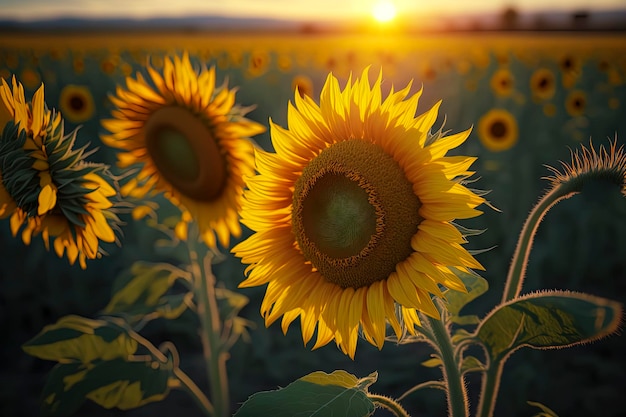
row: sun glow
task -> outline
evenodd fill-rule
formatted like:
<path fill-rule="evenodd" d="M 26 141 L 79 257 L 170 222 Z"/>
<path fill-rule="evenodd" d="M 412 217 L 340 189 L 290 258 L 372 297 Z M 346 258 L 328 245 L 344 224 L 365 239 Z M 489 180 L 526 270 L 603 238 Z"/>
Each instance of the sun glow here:
<path fill-rule="evenodd" d="M 391 21 L 396 15 L 396 8 L 392 1 L 386 0 L 379 0 L 374 6 L 372 10 L 372 14 L 375 19 L 379 22 L 383 23 Z"/>

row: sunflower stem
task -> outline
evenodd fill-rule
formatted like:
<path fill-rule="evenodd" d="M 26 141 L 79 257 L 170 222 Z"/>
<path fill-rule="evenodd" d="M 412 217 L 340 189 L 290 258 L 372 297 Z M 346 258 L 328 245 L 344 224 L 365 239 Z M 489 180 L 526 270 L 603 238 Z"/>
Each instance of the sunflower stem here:
<path fill-rule="evenodd" d="M 502 304 L 515 298 L 520 294 L 527 267 L 529 257 L 535 234 L 542 219 L 546 215 L 550 208 L 560 201 L 570 197 L 578 191 L 568 183 L 564 183 L 552 189 L 542 197 L 532 210 L 526 220 L 518 240 L 506 281 L 502 299 Z"/>
<path fill-rule="evenodd" d="M 500 360 L 490 363 L 484 375 L 483 375 L 478 408 L 477 417 L 489 417 L 493 416 L 502 373 L 505 360 Z"/>
<path fill-rule="evenodd" d="M 397 417 L 409 417 L 408 412 L 395 400 L 389 397 L 383 396 L 384 395 L 373 394 L 369 393 L 368 398 L 375 404 L 384 408 L 388 410 Z"/>
<path fill-rule="evenodd" d="M 448 417 L 467 417 L 469 414 L 469 407 L 465 382 L 455 358 L 455 350 L 446 325 L 443 318 L 439 319 L 425 316 L 432 331 L 436 348 L 439 352 L 442 363 L 442 369 L 444 381 L 447 388 L 446 392 L 448 404 Z"/>
<path fill-rule="evenodd" d="M 221 324 L 217 302 L 215 288 L 215 278 L 210 269 L 211 255 L 204 249 L 202 258 L 199 256 L 198 233 L 196 224 L 192 222 L 188 238 L 188 245 L 194 284 L 198 315 L 201 323 L 201 337 L 203 348 L 203 352 L 206 363 L 214 411 L 213 416 L 218 417 L 225 417 L 230 415 L 230 406 L 228 380 L 226 365 L 228 354 L 224 349 L 221 338 Z"/>
<path fill-rule="evenodd" d="M 196 403 L 202 410 L 205 414 L 211 416 L 215 414 L 215 411 L 213 406 L 208 399 L 201 390 L 190 377 L 179 368 L 174 368 L 174 374 L 180 383 L 182 388 L 193 398 Z"/>

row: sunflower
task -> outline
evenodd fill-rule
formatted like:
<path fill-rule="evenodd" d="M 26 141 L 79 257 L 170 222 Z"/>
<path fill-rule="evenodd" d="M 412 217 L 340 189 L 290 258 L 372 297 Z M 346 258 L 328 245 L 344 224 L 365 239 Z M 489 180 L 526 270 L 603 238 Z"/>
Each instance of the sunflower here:
<path fill-rule="evenodd" d="M 95 106 L 93 98 L 88 88 L 84 86 L 70 84 L 64 87 L 61 92 L 59 106 L 62 113 L 66 119 L 74 123 L 81 123 L 90 119 L 93 115 L 95 111 Z"/>
<path fill-rule="evenodd" d="M 418 118 L 414 117 L 420 93 L 408 97 L 412 84 L 397 92 L 392 91 L 384 101 L 381 96 L 382 72 L 371 88 L 367 69 L 353 83 L 351 76 L 343 90 L 332 73 L 327 77 L 318 106 L 311 97 L 296 95 L 288 110 L 288 130 L 270 122 L 272 142 L 276 153 L 256 150 L 256 176 L 247 178 L 241 222 L 256 232 L 231 250 L 248 265 L 241 288 L 268 284 L 261 308 L 267 327 L 281 316 L 284 333 L 297 317 L 301 319 L 303 342 L 307 344 L 317 329 L 316 349 L 334 340 L 344 353 L 354 358 L 359 331 L 371 343 L 382 349 L 386 334 L 386 322 L 390 324 L 399 339 L 406 331 L 414 335 L 420 323 L 417 312 L 439 318 L 439 313 L 430 295 L 443 296 L 441 285 L 453 290 L 466 291 L 463 284 L 452 269 L 483 268 L 462 246 L 466 239 L 451 222 L 456 218 L 473 218 L 481 213 L 475 208 L 485 200 L 461 184 L 473 173 L 467 170 L 476 158 L 461 156 L 445 156 L 448 150 L 459 146 L 469 136 L 470 130 L 450 136 L 429 132 L 437 116 L 439 104 Z"/>
<path fill-rule="evenodd" d="M 118 228 L 119 220 L 113 211 L 114 203 L 111 199 L 118 194 L 112 185 L 114 181 L 106 165 L 87 162 L 85 148 L 74 149 L 76 131 L 64 136 L 62 115 L 48 109 L 44 100 L 43 84 L 35 93 L 31 102 L 26 102 L 22 85 L 13 77 L 11 89 L 3 78 L 0 87 L 0 96 L 11 119 L 4 127 L 0 140 L 0 218 L 10 217 L 11 230 L 14 236 L 22 229 L 22 241 L 30 245 L 32 237 L 40 234 L 48 250 L 52 237 L 54 250 L 60 258 L 65 254 L 72 265 L 78 259 L 81 268 L 86 268 L 86 259 L 94 259 L 102 253 L 99 242 L 116 242 L 114 229 Z"/>
<path fill-rule="evenodd" d="M 313 82 L 308 76 L 304 75 L 298 75 L 293 78 L 291 85 L 293 91 L 297 91 L 301 96 L 306 95 L 312 97 L 313 95 Z"/>
<path fill-rule="evenodd" d="M 565 107 L 568 114 L 573 117 L 582 116 L 585 111 L 587 102 L 587 98 L 585 92 L 580 90 L 575 90 L 570 93 L 566 99 L 565 103 Z"/>
<path fill-rule="evenodd" d="M 126 79 L 127 89 L 118 87 L 115 95 L 109 98 L 117 108 L 112 113 L 113 118 L 101 122 L 110 133 L 101 137 L 105 144 L 122 150 L 118 155 L 118 166 L 128 168 L 137 164 L 142 165 L 139 173 L 122 188 L 122 193 L 141 198 L 152 192 L 163 192 L 171 201 L 190 213 L 196 221 L 206 244 L 216 247 L 216 234 L 222 246 L 229 246 L 230 235 L 239 236 L 241 232 L 238 213 L 244 185 L 242 177 L 254 173 L 252 144 L 246 137 L 264 132 L 264 126 L 243 117 L 248 110 L 235 105 L 235 90 L 225 86 L 215 87 L 215 68 L 196 73 L 186 53 L 181 58 L 165 59 L 162 74 L 147 65 L 151 83 L 138 73 L 136 79 L 130 77 Z"/>
<path fill-rule="evenodd" d="M 559 66 L 561 70 L 561 74 L 562 78 L 561 81 L 563 86 L 568 89 L 573 87 L 580 76 L 582 71 L 582 58 L 576 55 L 569 53 L 565 53 L 559 60 Z"/>
<path fill-rule="evenodd" d="M 495 152 L 503 151 L 512 147 L 518 141 L 518 126 L 515 117 L 509 112 L 503 109 L 492 109 L 480 118 L 478 125 L 478 133 L 481 143 L 489 150 Z"/>
<path fill-rule="evenodd" d="M 490 85 L 495 94 L 502 97 L 509 96 L 511 95 L 514 89 L 514 80 L 513 75 L 509 69 L 505 68 L 502 68 L 495 71 L 490 81 Z"/>
<path fill-rule="evenodd" d="M 531 77 L 530 82 L 531 93 L 536 100 L 547 100 L 553 97 L 556 89 L 556 85 L 554 73 L 550 70 L 546 68 L 538 68 Z"/>

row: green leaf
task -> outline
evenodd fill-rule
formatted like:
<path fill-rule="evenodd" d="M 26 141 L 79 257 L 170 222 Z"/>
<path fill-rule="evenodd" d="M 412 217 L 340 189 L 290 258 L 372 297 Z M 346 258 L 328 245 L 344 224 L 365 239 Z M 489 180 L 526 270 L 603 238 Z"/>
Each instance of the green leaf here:
<path fill-rule="evenodd" d="M 245 295 L 232 291 L 222 287 L 217 287 L 215 290 L 216 294 L 216 298 L 218 302 L 218 306 L 221 318 L 225 321 L 233 318 L 248 304 L 249 300 Z"/>
<path fill-rule="evenodd" d="M 460 313 L 463 307 L 486 292 L 488 289 L 488 281 L 477 274 L 471 274 L 458 270 L 454 270 L 455 274 L 463 281 L 467 289 L 467 293 L 456 291 L 446 291 L 445 295 L 448 304 L 447 309 L 450 315 L 450 320 L 455 323 L 461 325 L 476 324 L 479 322 L 479 318 L 473 315 L 469 316 L 461 316 Z"/>
<path fill-rule="evenodd" d="M 108 360 L 120 357 L 126 357 L 136 352 L 137 348 L 137 342 L 128 336 L 124 329 L 104 320 L 95 320 L 73 315 L 60 318 L 55 324 L 45 326 L 39 334 L 22 346 L 23 350 L 30 355 L 46 360 L 58 361 L 62 363 L 79 362 L 85 364 L 98 360 Z"/>
<path fill-rule="evenodd" d="M 544 405 L 540 403 L 531 401 L 527 401 L 528 404 L 537 407 L 541 409 L 542 411 L 535 415 L 534 417 L 558 417 L 558 415 L 552 410 Z"/>
<path fill-rule="evenodd" d="M 440 358 L 436 356 L 422 362 L 421 365 L 425 367 L 432 368 L 437 367 L 442 365 L 442 362 Z"/>
<path fill-rule="evenodd" d="M 455 329 L 451 338 L 452 344 L 456 345 L 463 341 L 467 339 L 471 339 L 475 338 L 474 334 L 471 333 L 464 329 L 460 328 L 456 329 Z"/>
<path fill-rule="evenodd" d="M 498 306 L 482 321 L 476 333 L 487 349 L 491 358 L 498 359 L 504 358 L 520 347 L 526 346 L 538 349 L 544 349 L 566 347 L 599 339 L 615 331 L 618 327 L 622 313 L 622 306 L 614 301 L 581 293 L 565 291 L 545 291 L 524 296 Z"/>
<path fill-rule="evenodd" d="M 377 380 L 377 373 L 375 372 L 364 378 L 359 379 L 343 370 L 339 370 L 328 374 L 318 371 L 305 376 L 295 381 L 284 388 L 273 391 L 260 392 L 252 395 L 235 414 L 234 417 L 254 417 L 261 416 L 284 417 L 318 417 L 325 416 L 360 417 L 370 416 L 374 411 L 374 405 L 367 395 L 367 388 Z"/>
<path fill-rule="evenodd" d="M 166 397 L 169 392 L 168 381 L 172 374 L 172 367 L 170 363 L 162 363 L 152 360 L 132 362 L 120 358 L 109 361 L 103 361 L 96 364 L 83 365 L 78 363 L 64 364 L 57 364 L 50 373 L 43 391 L 43 414 L 53 416 L 69 415 L 76 412 L 85 401 L 89 399 L 108 409 L 117 408 L 124 410 L 135 408 L 154 401 L 158 401 Z"/>
<path fill-rule="evenodd" d="M 484 364 L 477 358 L 473 356 L 467 356 L 463 358 L 461 366 L 461 375 L 470 372 L 477 372 L 484 371 L 486 368 Z"/>
<path fill-rule="evenodd" d="M 114 293 L 110 301 L 103 311 L 105 314 L 116 315 L 121 315 L 133 326 L 157 318 L 175 319 L 179 317 L 192 302 L 193 295 L 191 293 L 173 294 L 166 295 L 177 279 L 188 279 L 188 273 L 168 263 L 149 263 L 140 261 L 133 264 L 130 270 L 120 274 L 114 285 Z"/>

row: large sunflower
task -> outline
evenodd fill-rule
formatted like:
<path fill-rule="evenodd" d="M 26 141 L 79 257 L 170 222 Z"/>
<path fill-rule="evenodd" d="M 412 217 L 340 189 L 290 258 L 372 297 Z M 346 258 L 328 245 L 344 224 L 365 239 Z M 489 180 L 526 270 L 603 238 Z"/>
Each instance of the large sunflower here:
<path fill-rule="evenodd" d="M 139 72 L 136 78 L 126 78 L 127 89 L 118 87 L 115 95 L 109 98 L 117 108 L 112 113 L 113 118 L 101 122 L 111 133 L 101 137 L 107 145 L 123 150 L 118 155 L 118 165 L 123 169 L 139 164 L 142 170 L 122 188 L 122 193 L 140 198 L 152 192 L 164 192 L 169 199 L 189 212 L 197 222 L 206 243 L 212 247 L 216 246 L 216 234 L 222 246 L 228 246 L 230 236 L 240 236 L 239 212 L 244 184 L 242 177 L 254 173 L 253 146 L 247 138 L 265 131 L 265 127 L 243 117 L 249 109 L 235 105 L 235 89 L 228 89 L 226 84 L 216 88 L 214 67 L 196 73 L 186 53 L 182 58 L 165 59 L 162 75 L 148 64 L 149 82 Z"/>
<path fill-rule="evenodd" d="M 485 200 L 461 184 L 473 173 L 467 170 L 476 158 L 444 155 L 465 141 L 471 131 L 445 136 L 441 131 L 430 133 L 437 116 L 439 104 L 421 116 L 414 117 L 420 93 L 408 97 L 411 85 L 397 92 L 392 90 L 384 101 L 381 96 L 381 74 L 371 88 L 366 70 L 353 83 L 350 77 L 343 91 L 331 73 L 326 80 L 318 105 L 309 97 L 295 93 L 295 105 L 288 105 L 288 130 L 270 122 L 272 142 L 276 153 L 256 151 L 256 176 L 248 178 L 242 211 L 242 222 L 256 232 L 231 250 L 247 264 L 247 278 L 239 286 L 248 287 L 269 284 L 260 310 L 268 326 L 281 316 L 283 332 L 299 316 L 301 320 L 303 340 L 306 345 L 317 329 L 316 348 L 333 340 L 344 353 L 354 358 L 359 330 L 370 343 L 382 349 L 388 321 L 399 339 L 405 330 L 413 334 L 420 323 L 417 312 L 439 318 L 431 296 L 443 297 L 443 287 L 464 292 L 465 286 L 452 270 L 483 267 L 461 246 L 466 239 L 451 222 L 458 218 L 472 218 L 482 213 L 475 208 Z"/>
<path fill-rule="evenodd" d="M 83 148 L 74 149 L 76 131 L 64 136 L 63 121 L 59 113 L 49 110 L 45 104 L 43 83 L 35 93 L 31 102 L 26 102 L 22 85 L 13 76 L 12 89 L 2 78 L 0 93 L 5 110 L 10 114 L 11 120 L 5 125 L 0 138 L 0 218 L 10 217 L 11 230 L 14 236 L 22 229 L 22 240 L 29 245 L 33 236 L 41 234 L 47 249 L 52 238 L 55 251 L 60 258 L 66 253 L 71 265 L 78 259 L 82 268 L 86 268 L 86 259 L 94 259 L 101 254 L 100 241 L 113 243 L 116 239 L 114 229 L 118 227 L 119 220 L 112 210 L 117 193 L 113 186 L 114 180 L 105 165 L 84 161 L 88 155 Z"/>

